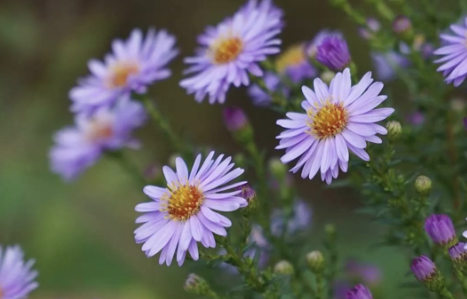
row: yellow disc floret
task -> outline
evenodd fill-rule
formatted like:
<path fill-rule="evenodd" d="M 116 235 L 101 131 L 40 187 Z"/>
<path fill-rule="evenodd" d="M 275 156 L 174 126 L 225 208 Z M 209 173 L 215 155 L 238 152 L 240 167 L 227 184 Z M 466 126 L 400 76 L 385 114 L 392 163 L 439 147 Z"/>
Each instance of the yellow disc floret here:
<path fill-rule="evenodd" d="M 279 73 L 284 73 L 287 68 L 290 67 L 297 66 L 305 62 L 306 58 L 304 49 L 303 45 L 299 44 L 299 45 L 292 46 L 290 47 L 284 52 L 279 56 L 275 63 L 276 71 Z"/>
<path fill-rule="evenodd" d="M 236 59 L 243 49 L 243 43 L 241 39 L 237 37 L 230 37 L 228 38 L 223 38 L 219 40 L 212 45 L 210 49 L 212 53 L 212 59 L 215 64 L 225 64 L 232 61 Z"/>
<path fill-rule="evenodd" d="M 138 64 L 133 62 L 127 62 L 125 63 L 118 63 L 114 65 L 111 69 L 111 75 L 109 81 L 109 86 L 112 88 L 117 88 L 122 87 L 126 85 L 129 77 L 132 75 L 136 74 L 140 71 Z"/>
<path fill-rule="evenodd" d="M 168 193 L 162 197 L 163 204 L 161 204 L 162 208 L 160 211 L 167 212 L 169 218 L 173 220 L 180 221 L 185 221 L 195 214 L 198 213 L 204 200 L 204 196 L 197 186 L 193 186 L 188 183 L 184 185 L 180 185 L 170 189 L 170 193 Z"/>
<path fill-rule="evenodd" d="M 309 119 L 308 125 L 309 129 L 308 133 L 314 136 L 318 139 L 325 139 L 329 137 L 333 137 L 342 132 L 345 128 L 348 122 L 348 114 L 342 103 L 333 103 L 329 100 L 326 100 L 326 102 L 315 110 L 310 108 L 307 112 Z"/>

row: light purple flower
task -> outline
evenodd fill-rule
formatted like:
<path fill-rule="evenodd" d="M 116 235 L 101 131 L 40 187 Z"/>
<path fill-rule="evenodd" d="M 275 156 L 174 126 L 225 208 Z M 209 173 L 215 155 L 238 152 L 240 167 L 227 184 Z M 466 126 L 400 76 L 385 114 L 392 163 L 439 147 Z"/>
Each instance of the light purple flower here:
<path fill-rule="evenodd" d="M 301 88 L 307 100 L 302 102 L 302 107 L 307 113 L 300 113 L 290 112 L 286 114 L 288 119 L 277 120 L 277 125 L 287 129 L 276 138 L 281 139 L 280 144 L 276 149 L 286 149 L 286 153 L 280 160 L 285 164 L 299 157 L 298 163 L 290 170 L 295 173 L 302 168 L 302 177 L 312 179 L 320 169 L 321 171 L 321 178 L 330 184 L 333 178 L 337 178 L 339 170 L 347 172 L 349 157 L 349 150 L 365 161 L 369 161 L 370 157 L 365 150 L 368 141 L 374 143 L 379 143 L 383 141 L 375 134 L 387 134 L 387 129 L 375 123 L 385 119 L 395 111 L 391 108 L 374 109 L 388 97 L 379 95 L 384 85 L 380 82 L 373 83 L 370 72 L 363 77 L 358 84 L 352 87 L 350 70 L 346 69 L 343 73 L 337 73 L 329 87 L 318 78 L 314 80 L 314 91 L 305 86 Z"/>
<path fill-rule="evenodd" d="M 249 122 L 247 117 L 243 110 L 239 108 L 235 107 L 226 107 L 223 111 L 223 116 L 224 122 L 229 131 L 235 132 L 240 130 L 244 128 L 249 125 Z"/>
<path fill-rule="evenodd" d="M 358 29 L 358 33 L 361 38 L 366 39 L 370 39 L 374 34 L 375 33 L 379 31 L 381 27 L 381 24 L 378 19 L 371 17 L 370 17 L 366 19 L 366 26 L 360 26 Z"/>
<path fill-rule="evenodd" d="M 376 77 L 380 80 L 384 81 L 388 81 L 393 80 L 396 76 L 396 72 L 397 70 L 405 68 L 410 65 L 410 61 L 403 55 L 399 53 L 394 51 L 383 53 L 379 52 L 375 52 L 371 53 L 371 57 L 376 73 Z"/>
<path fill-rule="evenodd" d="M 4 248 L 0 247 L 0 299 L 26 299 L 29 293 L 38 287 L 38 284 L 35 280 L 38 274 L 37 271 L 31 270 L 34 263 L 34 260 L 24 261 L 24 253 L 19 246 L 13 246 Z"/>
<path fill-rule="evenodd" d="M 89 61 L 88 66 L 91 73 L 90 75 L 80 80 L 77 87 L 73 88 L 70 92 L 70 97 L 73 102 L 72 109 L 73 112 L 81 112 L 89 114 L 101 107 L 105 107 L 113 104 L 122 97 L 129 97 L 132 91 L 141 94 L 145 93 L 148 86 L 157 81 L 165 79 L 171 75 L 171 71 L 165 67 L 179 52 L 174 48 L 175 42 L 175 37 L 169 34 L 164 30 L 157 31 L 151 28 L 144 38 L 141 30 L 135 28 L 127 40 L 123 41 L 118 39 L 113 42 L 112 47 L 112 53 L 106 55 L 104 61 L 93 60 Z"/>
<path fill-rule="evenodd" d="M 309 228 L 311 221 L 312 215 L 312 211 L 308 204 L 301 200 L 295 200 L 293 207 L 293 213 L 292 218 L 288 219 L 287 226 L 287 233 L 292 234 L 298 231 L 303 230 Z M 285 224 L 285 215 L 283 209 L 278 209 L 273 212 L 271 222 L 271 230 L 272 234 L 276 236 L 280 236 L 283 232 Z"/>
<path fill-rule="evenodd" d="M 434 214 L 430 216 L 425 220 L 425 230 L 430 237 L 434 243 L 442 245 L 449 245 L 451 246 L 458 242 L 457 241 L 456 232 L 454 226 L 450 217 L 446 215 L 436 215 Z"/>
<path fill-rule="evenodd" d="M 196 101 L 201 102 L 207 95 L 211 104 L 216 102 L 225 103 L 226 94 L 231 84 L 237 87 L 242 85 L 246 86 L 250 85 L 249 74 L 256 76 L 263 76 L 263 72 L 258 63 L 265 60 L 268 55 L 275 54 L 280 51 L 279 46 L 282 42 L 275 37 L 280 33 L 283 26 L 282 18 L 283 12 L 274 6 L 271 0 L 264 0 L 260 3 L 251 0 L 231 17 L 214 27 L 208 27 L 205 32 L 197 39 L 201 47 L 197 51 L 196 56 L 186 58 L 184 62 L 193 65 L 186 70 L 187 74 L 195 73 L 194 75 L 181 81 L 180 85 L 190 94 L 195 94 Z"/>
<path fill-rule="evenodd" d="M 55 144 L 50 152 L 51 170 L 59 174 L 66 180 L 73 180 L 86 169 L 96 163 L 97 161 L 105 151 L 113 151 L 121 149 L 125 147 L 136 148 L 139 146 L 139 142 L 131 136 L 132 131 L 144 124 L 146 117 L 145 111 L 141 104 L 132 101 L 122 100 L 113 107 L 103 107 L 99 109 L 91 116 L 81 114 L 76 117 L 74 126 L 63 129 L 56 134 L 54 138 Z"/>
<path fill-rule="evenodd" d="M 414 259 L 411 265 L 411 270 L 415 276 L 419 281 L 425 281 L 430 278 L 436 274 L 437 269 L 434 263 L 426 256 L 421 256 Z"/>
<path fill-rule="evenodd" d="M 299 83 L 304 80 L 313 78 L 317 76 L 317 71 L 310 62 L 307 52 L 307 47 L 305 43 L 300 44 L 296 45 L 290 47 L 280 54 L 275 63 L 276 71 L 283 76 L 285 76 L 289 79 L 294 83 Z"/>
<path fill-rule="evenodd" d="M 373 299 L 373 297 L 369 289 L 361 284 L 356 286 L 353 289 L 349 290 L 346 294 L 345 299 Z"/>
<path fill-rule="evenodd" d="M 135 223 L 144 223 L 135 232 L 135 239 L 137 243 L 143 243 L 142 249 L 149 258 L 160 252 L 159 263 L 170 265 L 176 253 L 178 265 L 183 265 L 187 250 L 195 261 L 199 259 L 198 246 L 199 241 L 204 247 L 215 248 L 216 244 L 213 233 L 222 236 L 227 236 L 226 227 L 230 227 L 232 223 L 229 219 L 215 211 L 229 212 L 247 206 L 247 201 L 239 196 L 242 190 L 232 191 L 237 187 L 245 184 L 245 181 L 232 184 L 230 182 L 240 176 L 245 171 L 240 168 L 234 168 L 231 157 L 225 158 L 221 154 L 217 159 L 213 160 L 214 152 L 211 152 L 201 165 L 201 155 L 198 155 L 190 172 L 182 158 L 176 158 L 176 172 L 167 166 L 163 167 L 163 172 L 167 182 L 167 187 L 145 186 L 144 193 L 152 199 L 152 201 L 139 204 L 135 207 L 136 212 L 145 213 L 137 219 Z"/>
<path fill-rule="evenodd" d="M 316 57 L 317 61 L 330 69 L 334 71 L 341 71 L 346 68 L 350 64 L 351 60 L 350 54 L 346 40 L 342 37 L 335 36 L 331 36 L 323 39 L 321 43 L 318 46 L 318 52 Z"/>
<path fill-rule="evenodd" d="M 434 62 L 436 63 L 443 63 L 437 70 L 443 73 L 446 82 L 449 84 L 453 83 L 456 87 L 462 84 L 467 76 L 467 16 L 460 25 L 454 24 L 450 26 L 450 27 L 454 34 L 441 34 L 440 37 L 445 44 L 434 52 L 435 55 L 444 56 Z"/>
<path fill-rule="evenodd" d="M 256 84 L 248 86 L 248 94 L 252 100 L 254 105 L 261 106 L 267 106 L 271 104 L 272 100 L 271 96 L 262 88 Z M 270 92 L 274 92 L 278 91 L 281 86 L 281 78 L 274 73 L 270 72 L 266 72 L 262 79 L 266 87 Z M 283 88 L 282 89 L 285 94 L 289 93 Z"/>

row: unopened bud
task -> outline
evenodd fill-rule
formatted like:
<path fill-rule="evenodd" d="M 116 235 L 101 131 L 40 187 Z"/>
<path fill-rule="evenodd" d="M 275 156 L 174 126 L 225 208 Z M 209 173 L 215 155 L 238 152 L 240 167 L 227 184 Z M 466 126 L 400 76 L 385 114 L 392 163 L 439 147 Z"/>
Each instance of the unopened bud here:
<path fill-rule="evenodd" d="M 280 179 L 284 178 L 287 173 L 287 167 L 281 162 L 279 158 L 272 158 L 269 162 L 269 169 L 272 174 L 275 178 Z"/>
<path fill-rule="evenodd" d="M 322 72 L 320 76 L 321 79 L 327 84 L 328 84 L 334 79 L 335 75 L 335 73 L 331 71 L 327 70 L 323 72 Z"/>
<path fill-rule="evenodd" d="M 306 259 L 312 272 L 317 273 L 321 273 L 324 271 L 325 267 L 325 261 L 323 256 L 321 252 L 319 251 L 312 251 L 306 255 Z"/>
<path fill-rule="evenodd" d="M 426 176 L 422 175 L 421 175 L 417 177 L 415 183 L 415 187 L 418 193 L 423 194 L 428 194 L 431 192 L 432 186 L 432 182 L 430 178 Z"/>
<path fill-rule="evenodd" d="M 189 274 L 185 282 L 184 289 L 186 292 L 193 295 L 202 296 L 208 293 L 210 289 L 210 287 L 206 281 L 206 280 L 201 277 L 197 275 L 192 273 L 193 274 Z"/>
<path fill-rule="evenodd" d="M 404 36 L 409 36 L 412 32 L 412 24 L 410 20 L 407 16 L 400 15 L 395 18 L 393 22 L 393 31 L 397 34 Z"/>
<path fill-rule="evenodd" d="M 386 125 L 386 127 L 388 131 L 388 136 L 389 140 L 397 140 L 400 135 L 402 131 L 402 129 L 401 124 L 397 121 L 389 121 Z"/>
<path fill-rule="evenodd" d="M 414 259 L 411 266 L 411 269 L 417 280 L 423 283 L 429 290 L 438 292 L 444 288 L 445 286 L 444 278 L 438 270 L 435 264 L 426 256 L 421 256 Z"/>
<path fill-rule="evenodd" d="M 256 196 L 256 192 L 255 191 L 249 184 L 245 184 L 245 185 L 240 186 L 239 185 L 238 190 L 241 190 L 241 194 L 240 192 L 239 196 L 245 199 L 249 204 L 254 200 Z"/>
<path fill-rule="evenodd" d="M 276 274 L 287 275 L 291 275 L 294 273 L 294 269 L 292 264 L 290 262 L 283 260 L 281 261 L 279 261 L 274 267 L 274 271 Z"/>

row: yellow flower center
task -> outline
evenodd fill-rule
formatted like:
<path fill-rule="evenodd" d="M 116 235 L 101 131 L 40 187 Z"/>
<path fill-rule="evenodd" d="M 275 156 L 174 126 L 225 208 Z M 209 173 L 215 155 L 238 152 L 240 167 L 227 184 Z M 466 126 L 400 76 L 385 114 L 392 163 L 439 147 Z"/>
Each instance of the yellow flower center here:
<path fill-rule="evenodd" d="M 94 120 L 91 124 L 88 131 L 86 133 L 86 139 L 91 142 L 95 142 L 100 140 L 104 140 L 111 137 L 113 134 L 113 129 L 112 125 L 108 122 Z"/>
<path fill-rule="evenodd" d="M 225 64 L 230 62 L 236 59 L 243 49 L 243 43 L 241 39 L 237 37 L 232 37 L 228 38 L 223 38 L 216 42 L 211 46 L 212 56 L 213 62 L 216 64 Z"/>
<path fill-rule="evenodd" d="M 112 88 L 117 88 L 122 87 L 126 85 L 129 77 L 132 75 L 137 74 L 139 71 L 139 65 L 135 62 L 127 62 L 123 63 L 118 63 L 111 68 L 111 75 L 109 81 L 109 86 Z"/>
<path fill-rule="evenodd" d="M 275 63 L 276 71 L 279 73 L 284 73 L 286 69 L 287 68 L 293 66 L 297 66 L 304 62 L 306 59 L 305 52 L 302 45 L 301 44 L 299 45 L 291 46 L 284 52 L 279 56 Z"/>
<path fill-rule="evenodd" d="M 309 134 L 314 136 L 319 139 L 325 139 L 329 137 L 333 137 L 342 132 L 346 126 L 348 122 L 348 114 L 342 103 L 333 103 L 328 99 L 316 112 L 311 109 L 307 111 L 309 118 L 308 127 L 310 128 L 308 132 Z"/>
<path fill-rule="evenodd" d="M 204 197 L 203 193 L 199 190 L 197 186 L 193 186 L 188 183 L 174 188 L 170 188 L 170 194 L 167 194 L 162 197 L 163 202 L 161 211 L 168 213 L 168 217 L 173 220 L 180 221 L 186 221 L 192 216 L 199 212 L 201 206 L 204 201 Z"/>

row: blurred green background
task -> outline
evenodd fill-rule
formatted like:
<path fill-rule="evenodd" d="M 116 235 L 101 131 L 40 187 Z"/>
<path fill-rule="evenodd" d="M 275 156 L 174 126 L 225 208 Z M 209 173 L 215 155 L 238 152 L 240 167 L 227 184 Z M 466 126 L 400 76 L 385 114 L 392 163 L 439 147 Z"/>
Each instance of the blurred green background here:
<path fill-rule="evenodd" d="M 221 106 L 197 103 L 178 86 L 183 68 L 182 57 L 193 53 L 197 36 L 207 25 L 215 24 L 238 9 L 244 0 L 179 0 L 165 1 L 143 0 L 122 1 L 50 0 L 1 0 L 0 6 L 0 245 L 21 244 L 28 257 L 36 259 L 40 286 L 29 298 L 71 298 L 130 299 L 188 298 L 182 287 L 186 274 L 196 266 L 188 263 L 181 269 L 174 265 L 170 268 L 158 265 L 158 258 L 147 259 L 133 239 L 135 205 L 146 199 L 138 186 L 111 161 L 103 159 L 74 183 L 65 183 L 57 176 L 50 173 L 47 156 L 54 132 L 72 122 L 67 94 L 78 78 L 87 73 L 86 64 L 89 58 L 100 58 L 109 50 L 112 39 L 117 37 L 126 38 L 134 26 L 145 29 L 151 26 L 167 29 L 177 36 L 181 54 L 171 66 L 175 74 L 170 79 L 153 85 L 151 91 L 161 110 L 175 126 L 199 144 L 210 145 L 231 154 L 238 149 L 222 124 Z M 369 224 L 369 219 L 350 212 L 358 206 L 358 192 L 350 190 L 328 190 L 318 179 L 311 182 L 296 177 L 301 196 L 310 201 L 314 211 L 313 227 L 309 236 L 310 242 L 320 249 L 320 233 L 325 223 L 336 223 L 340 236 L 340 251 L 343 257 L 359 256 L 382 267 L 386 285 L 385 298 L 402 294 L 396 286 L 404 280 L 407 261 L 401 253 L 390 249 L 370 249 L 382 228 Z M 362 69 L 370 67 L 366 43 L 357 38 L 354 25 L 325 1 L 277 0 L 276 4 L 284 8 L 287 26 L 282 36 L 285 45 L 310 39 L 322 28 L 342 29 L 347 37 L 354 58 Z M 258 144 L 268 148 L 269 155 L 280 155 L 273 148 L 279 130 L 275 124 L 278 114 L 252 106 L 243 90 L 232 90 L 228 97 L 228 103 L 244 107 L 255 127 Z M 139 134 L 145 146 L 141 151 L 127 153 L 142 170 L 150 164 L 166 164 L 170 153 L 160 131 L 149 123 Z"/>

